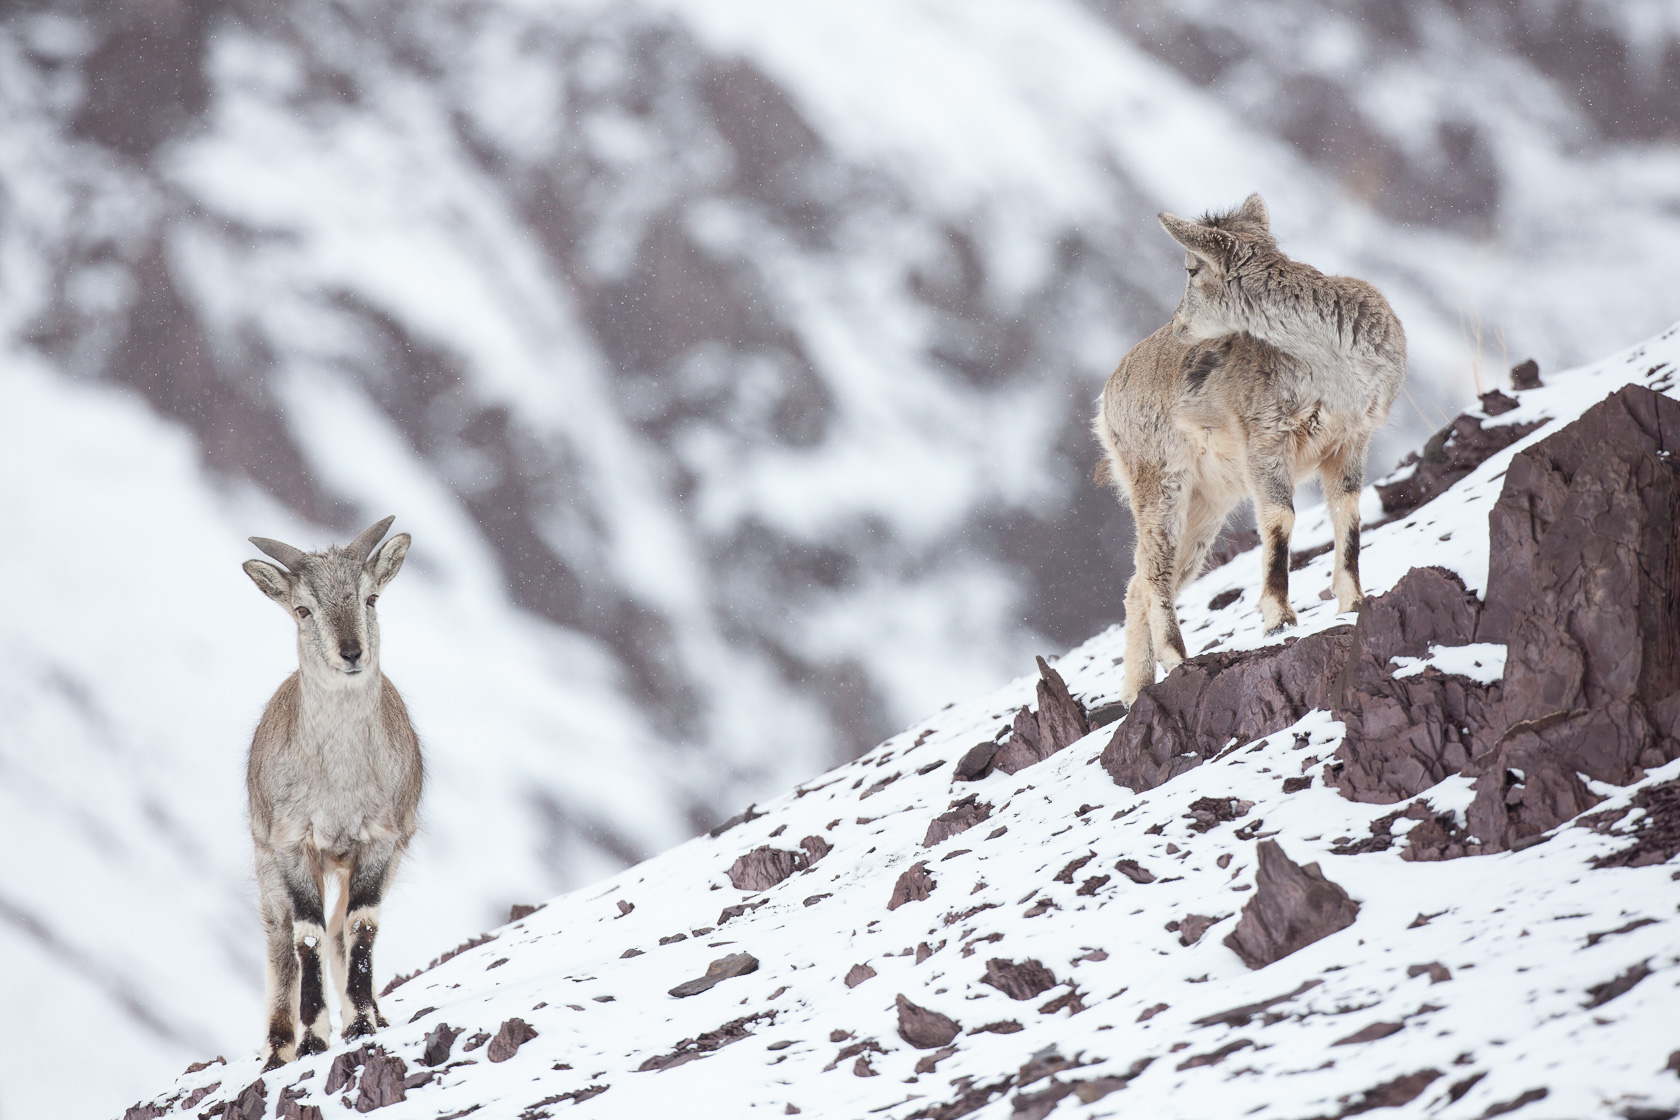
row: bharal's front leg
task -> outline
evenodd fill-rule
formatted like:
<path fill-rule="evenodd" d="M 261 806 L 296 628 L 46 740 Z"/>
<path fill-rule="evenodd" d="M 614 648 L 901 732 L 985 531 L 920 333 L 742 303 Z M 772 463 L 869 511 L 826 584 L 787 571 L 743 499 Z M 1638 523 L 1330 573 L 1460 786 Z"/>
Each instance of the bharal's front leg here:
<path fill-rule="evenodd" d="M 372 952 L 378 929 L 380 904 L 398 859 L 395 842 L 368 845 L 359 854 L 349 881 L 346 923 L 347 953 L 347 974 L 346 991 L 349 1003 L 343 1035 L 347 1040 L 364 1036 L 388 1024 L 379 1011 L 374 997 Z"/>

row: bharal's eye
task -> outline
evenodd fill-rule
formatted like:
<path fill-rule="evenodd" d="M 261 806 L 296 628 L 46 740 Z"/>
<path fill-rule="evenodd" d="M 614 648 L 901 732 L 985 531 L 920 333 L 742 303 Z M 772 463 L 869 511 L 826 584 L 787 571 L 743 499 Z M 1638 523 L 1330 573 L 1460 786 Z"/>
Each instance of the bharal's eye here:
<path fill-rule="evenodd" d="M 378 597 L 377 594 L 370 594 L 366 599 L 366 605 L 369 607 L 373 607 Z"/>
<path fill-rule="evenodd" d="M 302 606 L 298 606 L 293 609 L 300 620 L 308 618 L 311 613 L 308 607 Z"/>

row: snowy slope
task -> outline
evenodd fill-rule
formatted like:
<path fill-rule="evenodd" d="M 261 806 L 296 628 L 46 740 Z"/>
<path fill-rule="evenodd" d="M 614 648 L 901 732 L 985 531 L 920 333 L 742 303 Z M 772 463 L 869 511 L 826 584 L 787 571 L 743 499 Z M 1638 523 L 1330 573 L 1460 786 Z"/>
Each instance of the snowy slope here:
<path fill-rule="evenodd" d="M 288 1099 L 338 1117 L 360 1097 L 389 1117 L 743 1115 L 1041 1117 L 1045 1115 L 1347 1116 L 1386 1106 L 1419 1116 L 1486 1118 L 1545 1102 L 1523 1116 L 1672 1116 L 1680 1103 L 1668 1027 L 1680 962 L 1672 929 L 1680 888 L 1667 866 L 1589 868 L 1590 861 L 1627 846 L 1625 836 L 1566 824 L 1545 843 L 1490 856 L 1407 863 L 1400 847 L 1336 855 L 1391 807 L 1348 802 L 1315 776 L 1344 733 L 1323 711 L 1137 796 L 1095 764 L 1114 727 L 1101 728 L 1027 770 L 953 783 L 956 761 L 1033 699 L 1027 678 L 978 702 L 950 707 L 713 837 L 700 837 L 586 890 L 567 895 L 395 990 L 384 1005 L 394 1025 L 374 1041 L 407 1064 L 407 1099 L 383 1105 L 368 1084 L 323 1091 L 345 1047 L 264 1076 L 248 1055 L 182 1077 L 156 1111 L 249 1116 Z M 1385 593 L 1413 565 L 1438 564 L 1483 589 L 1488 573 L 1486 514 L 1513 454 L 1549 436 L 1620 385 L 1640 382 L 1674 396 L 1680 324 L 1656 340 L 1523 393 L 1519 407 L 1486 423 L 1549 421 L 1416 513 L 1370 530 L 1363 550 L 1367 591 Z M 1255 888 L 1256 841 L 1270 839 L 1347 890 L 1360 907 L 1352 926 L 1253 972 L 1221 941 Z M 1266 645 L 1250 607 L 1202 607 L 1219 592 L 1257 582 L 1251 553 L 1203 577 L 1180 597 L 1185 631 L 1233 649 Z M 1073 694 L 1094 710 L 1119 688 L 1124 631 L 1114 627 L 1056 662 Z M 732 862 L 763 844 L 791 851 L 802 846 L 817 859 L 762 893 L 732 886 Z M 900 1033 L 899 996 L 960 1024 L 951 1052 L 911 1045 Z M 759 967 L 686 999 L 666 994 L 726 955 L 747 952 Z M 990 811 L 968 830 L 924 847 L 929 822 L 970 792 Z M 1031 960 L 1053 973 L 1022 1000 L 982 979 Z M 1600 785 L 1601 811 L 1624 807 L 1640 790 L 1680 779 L 1680 761 L 1651 771 L 1629 788 Z M 1423 794 L 1434 810 L 1461 816 L 1469 801 L 1468 779 L 1453 776 Z M 419 1063 L 427 1037 L 443 1023 L 463 1032 L 432 1078 Z M 889 910 L 897 879 L 923 862 L 932 891 Z M 1293 576 L 1297 607 L 1330 581 L 1323 557 Z M 1301 612 L 1300 638 L 1336 624 L 1333 605 L 1315 602 Z M 479 1047 L 516 1017 L 536 1032 L 520 1047 Z M 1193 914 L 1216 920 L 1200 940 L 1175 932 Z M 1295 545 L 1309 545 L 1328 528 L 1306 516 Z M 1208 816 L 1205 798 L 1222 800 L 1236 815 Z M 1284 780 L 1305 775 L 1310 787 L 1285 793 Z"/>
<path fill-rule="evenodd" d="M 392 609 L 390 658 L 422 721 L 442 791 L 393 910 L 381 966 L 410 969 L 519 902 L 597 880 L 853 754 L 922 713 L 995 687 L 1041 649 L 1066 647 L 1119 616 L 1130 524 L 1112 495 L 1089 485 L 1091 400 L 1121 352 L 1166 317 L 1182 279 L 1155 210 L 1193 211 L 1263 189 L 1291 252 L 1381 282 L 1413 339 L 1412 385 L 1374 470 L 1471 397 L 1460 315 L 1475 309 L 1486 327 L 1483 375 L 1532 352 L 1548 372 L 1666 323 L 1680 282 L 1672 20 L 1648 4 L 1624 19 L 1596 2 L 1502 25 L 1419 1 L 1398 22 L 1291 0 L 1235 23 L 1222 6 L 1038 2 L 740 4 L 737 0 L 65 3 L 0 11 L 0 572 L 17 592 L 0 615 L 0 844 L 39 855 L 0 865 L 0 937 L 27 967 L 0 973 L 0 1004 L 25 1010 L 0 1028 L 0 1116 L 32 1113 L 42 1091 L 77 1114 L 97 1114 L 202 1051 L 234 1047 L 254 1015 L 259 983 L 236 763 L 265 695 L 288 665 L 288 631 L 235 570 L 251 532 L 318 545 L 394 512 L 418 543 Z M 72 1027 L 107 1058 L 91 1074 L 51 1041 Z M 102 557 L 143 555 L 145 588 L 109 578 Z M 1324 105 L 1351 107 L 1363 125 L 1313 116 Z"/>

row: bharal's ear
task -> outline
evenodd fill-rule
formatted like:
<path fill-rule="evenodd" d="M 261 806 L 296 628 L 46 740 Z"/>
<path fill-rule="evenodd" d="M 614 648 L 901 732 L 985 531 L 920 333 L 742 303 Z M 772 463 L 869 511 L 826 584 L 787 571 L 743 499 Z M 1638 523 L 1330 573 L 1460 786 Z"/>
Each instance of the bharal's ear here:
<path fill-rule="evenodd" d="M 1237 240 L 1226 232 L 1183 219 L 1170 213 L 1163 212 L 1157 215 L 1159 222 L 1169 235 L 1187 250 L 1223 271 L 1228 268 L 1237 248 Z"/>
<path fill-rule="evenodd" d="M 382 590 L 395 576 L 402 566 L 412 538 L 406 533 L 400 533 L 384 543 L 367 562 L 366 566 L 373 579 L 375 591 Z"/>
<path fill-rule="evenodd" d="M 1236 216 L 1243 220 L 1255 223 L 1269 232 L 1269 213 L 1259 193 L 1252 193 L 1247 198 L 1238 211 Z"/>
<path fill-rule="evenodd" d="M 292 576 L 275 566 L 263 561 L 252 559 L 243 563 L 244 571 L 264 594 L 284 606 L 290 596 Z"/>

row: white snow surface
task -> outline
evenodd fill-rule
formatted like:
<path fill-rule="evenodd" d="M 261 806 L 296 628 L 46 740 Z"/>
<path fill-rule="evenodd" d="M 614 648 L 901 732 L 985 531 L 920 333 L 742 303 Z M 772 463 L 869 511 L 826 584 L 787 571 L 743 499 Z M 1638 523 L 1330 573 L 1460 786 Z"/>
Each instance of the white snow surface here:
<path fill-rule="evenodd" d="M 1507 655 L 1507 647 L 1502 643 L 1471 643 L 1457 646 L 1430 645 L 1426 657 L 1408 657 L 1400 654 L 1390 660 L 1399 668 L 1392 674 L 1395 680 L 1422 674 L 1426 668 L 1433 667 L 1443 674 L 1462 676 L 1486 684 L 1502 679 Z"/>
<path fill-rule="evenodd" d="M 1358 1107 L 1365 1092 L 1425 1070 L 1438 1073 L 1414 1099 L 1381 1115 L 1473 1118 L 1529 1095 L 1521 1116 L 1613 1117 L 1680 1106 L 1680 1082 L 1666 1068 L 1680 959 L 1673 931 L 1680 889 L 1668 866 L 1591 870 L 1589 861 L 1627 842 L 1568 823 L 1525 850 L 1428 864 L 1402 861 L 1400 849 L 1338 857 L 1330 849 L 1390 809 L 1346 801 L 1316 776 L 1343 733 L 1326 712 L 1210 761 L 1141 796 L 1117 786 L 1097 763 L 1113 728 L 1102 728 L 1029 770 L 953 784 L 955 761 L 1032 699 L 1031 676 L 980 700 L 944 709 L 857 759 L 759 808 L 762 814 L 715 837 L 698 837 L 592 887 L 571 893 L 397 989 L 382 1005 L 394 1025 L 375 1040 L 416 1070 L 423 1037 L 440 1021 L 465 1030 L 440 1078 L 380 1111 L 386 1117 L 695 1116 L 905 1117 L 988 1084 L 1051 1051 L 1078 1063 L 1061 1080 L 1117 1076 L 1150 1059 L 1128 1086 L 1094 1101 L 1065 1097 L 1053 1116 L 1333 1116 Z M 1645 345 L 1549 380 L 1501 420 L 1550 422 L 1411 515 L 1369 531 L 1363 550 L 1368 592 L 1382 593 L 1414 564 L 1443 564 L 1477 589 L 1486 583 L 1486 515 L 1510 458 L 1629 381 L 1675 395 L 1680 324 Z M 1345 888 L 1361 906 L 1354 925 L 1274 964 L 1251 972 L 1223 942 L 1254 883 L 1255 841 L 1266 837 Z M 1180 597 L 1185 632 L 1230 649 L 1264 644 L 1249 596 L 1258 575 L 1252 554 L 1203 577 Z M 1057 668 L 1089 707 L 1111 700 L 1120 684 L 1124 629 L 1112 628 L 1059 659 Z M 792 850 L 808 835 L 833 845 L 820 861 L 765 892 L 735 891 L 725 872 L 737 857 L 764 843 Z M 961 1022 L 956 1052 L 918 1074 L 920 1052 L 896 1035 L 897 995 Z M 178 1081 L 161 1103 L 213 1084 L 193 1111 L 232 1097 L 260 1074 L 250 1049 Z M 330 1118 L 352 1111 L 321 1088 L 340 1047 L 265 1076 L 269 1100 L 293 1083 Z M 979 983 L 989 958 L 1042 961 L 1059 986 L 1025 1002 Z M 757 1015 L 748 1037 L 670 1070 L 637 1072 L 643 1062 L 735 1019 Z M 989 819 L 929 850 L 921 842 L 930 820 L 969 792 L 992 807 Z M 510 1060 L 493 1066 L 464 1041 L 517 1015 L 538 1031 Z M 758 970 L 685 1000 L 666 993 L 726 954 L 745 951 L 760 961 Z M 1241 818 L 1194 832 L 1186 808 L 1200 796 L 1253 802 Z M 896 877 L 922 860 L 937 883 L 930 897 L 886 910 Z M 1330 583 L 1327 557 L 1292 577 L 1297 607 Z M 1642 966 L 1651 973 L 1623 994 L 1592 1008 L 1588 990 Z M 1422 795 L 1442 811 L 1462 811 L 1468 783 L 1456 776 Z M 1276 996 L 1272 1012 L 1239 1026 L 1197 1021 Z M 1626 788 L 1601 787 L 1613 809 L 1643 786 L 1680 778 L 1678 761 Z M 1189 947 L 1165 925 L 1194 913 L 1220 919 Z M 1301 609 L 1299 634 L 1336 624 L 1332 605 Z M 989 1120 L 1014 1115 L 1014 1088 L 971 1114 Z M 1156 876 L 1144 885 L 1114 872 L 1116 859 L 1133 859 Z M 1245 588 L 1244 600 L 1215 612 L 1202 605 L 1227 587 Z M 1394 1028 L 1374 1041 L 1345 1041 L 1375 1023 Z M 1298 546 L 1329 530 L 1303 517 Z M 1084 1008 L 1043 1009 L 1073 989 Z M 1285 778 L 1313 775 L 1309 789 L 1283 794 Z M 1471 654 L 1442 650 L 1433 659 L 1445 669 Z M 845 975 L 862 963 L 875 974 L 848 988 Z M 725 922 L 719 912 L 741 902 L 756 907 Z M 975 1032 L 1010 1021 L 1018 1032 Z M 869 1048 L 834 1062 L 855 1041 Z M 561 1095 L 606 1086 L 580 1101 Z"/>

